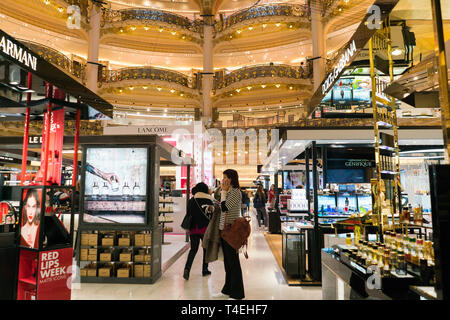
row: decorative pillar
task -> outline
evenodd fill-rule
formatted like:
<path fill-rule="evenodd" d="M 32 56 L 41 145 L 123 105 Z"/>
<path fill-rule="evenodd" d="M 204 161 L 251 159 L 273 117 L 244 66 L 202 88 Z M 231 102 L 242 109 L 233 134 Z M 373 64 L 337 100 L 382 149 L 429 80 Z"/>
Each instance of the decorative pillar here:
<path fill-rule="evenodd" d="M 99 46 L 100 38 L 101 8 L 95 5 L 92 5 L 89 16 L 88 48 L 87 75 L 87 86 L 92 92 L 97 92 L 98 84 L 98 66 Z"/>
<path fill-rule="evenodd" d="M 213 42 L 214 34 L 214 15 L 203 15 L 204 26 L 203 29 L 203 61 L 202 84 L 202 90 L 203 110 L 202 119 L 206 122 L 212 118 L 212 96 L 214 76 L 213 57 L 213 52 L 214 46 Z"/>
<path fill-rule="evenodd" d="M 314 91 L 318 88 L 325 76 L 326 59 L 327 55 L 326 50 L 326 38 L 322 16 L 320 6 L 312 5 L 311 8 L 311 24 L 312 38 L 313 58 L 315 58 L 313 61 L 313 71 Z"/>

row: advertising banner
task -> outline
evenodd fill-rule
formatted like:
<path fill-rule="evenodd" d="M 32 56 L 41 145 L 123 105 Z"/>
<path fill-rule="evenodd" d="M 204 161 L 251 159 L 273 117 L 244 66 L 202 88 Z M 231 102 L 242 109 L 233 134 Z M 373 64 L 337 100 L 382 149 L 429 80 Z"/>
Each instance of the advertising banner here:
<path fill-rule="evenodd" d="M 38 300 L 71 300 L 71 288 L 70 281 L 67 280 L 71 275 L 69 269 L 72 265 L 73 248 L 65 248 L 62 249 L 40 252 L 39 259 L 38 288 Z"/>

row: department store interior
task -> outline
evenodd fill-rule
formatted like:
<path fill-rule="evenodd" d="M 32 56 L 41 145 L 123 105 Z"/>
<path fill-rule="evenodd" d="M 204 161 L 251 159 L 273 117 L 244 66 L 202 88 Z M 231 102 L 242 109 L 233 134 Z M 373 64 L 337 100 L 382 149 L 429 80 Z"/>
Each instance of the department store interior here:
<path fill-rule="evenodd" d="M 450 200 L 450 0 L 0 0 L 0 300 L 114 300 L 137 299 L 212 300 L 226 276 L 222 261 L 210 262 L 210 277 L 200 274 L 202 250 L 197 253 L 189 280 L 183 279 L 183 270 L 191 245 L 188 231 L 181 226 L 195 185 L 203 181 L 212 195 L 220 189 L 225 169 L 237 170 L 243 200 L 241 214 L 252 225 L 247 245 L 248 258 L 238 251 L 248 300 L 447 300 L 450 296 L 450 239 L 444 229 L 449 228 Z M 264 213 L 253 206 L 259 185 L 265 194 Z M 55 264 L 74 270 L 70 280 L 51 265 Z"/>

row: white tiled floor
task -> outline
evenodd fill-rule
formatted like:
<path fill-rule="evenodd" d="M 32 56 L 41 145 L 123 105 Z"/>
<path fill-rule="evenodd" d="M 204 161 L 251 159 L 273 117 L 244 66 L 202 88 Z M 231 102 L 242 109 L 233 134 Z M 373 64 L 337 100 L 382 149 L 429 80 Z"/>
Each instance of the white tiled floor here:
<path fill-rule="evenodd" d="M 185 262 L 187 257 L 187 251 L 171 266 L 163 274 L 157 282 L 151 285 L 95 284 L 80 284 L 80 288 L 72 291 L 72 299 L 77 300 L 81 299 L 92 300 L 96 299 L 113 300 L 139 299 L 198 300 L 206 300 L 215 299 L 210 295 L 220 291 L 224 283 L 225 275 L 223 261 L 217 261 L 210 264 L 209 268 L 213 274 L 205 278 L 201 274 L 201 251 L 199 250 L 193 264 L 189 280 L 185 281 L 182 276 Z M 241 254 L 240 258 L 243 274 L 246 299 L 253 300 L 264 300 L 268 299 L 283 300 L 317 300 L 322 298 L 321 287 L 303 287 L 287 286 L 280 269 L 265 239 L 262 231 L 256 229 L 256 221 L 252 220 L 252 233 L 249 240 L 248 252 L 249 256 L 248 260 Z"/>

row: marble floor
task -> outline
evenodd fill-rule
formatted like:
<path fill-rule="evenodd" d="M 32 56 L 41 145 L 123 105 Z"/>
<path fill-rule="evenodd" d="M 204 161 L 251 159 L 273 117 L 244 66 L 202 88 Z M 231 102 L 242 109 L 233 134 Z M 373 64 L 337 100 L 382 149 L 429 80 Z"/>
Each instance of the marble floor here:
<path fill-rule="evenodd" d="M 200 249 L 194 261 L 189 281 L 184 280 L 182 276 L 188 251 L 184 252 L 162 275 L 155 284 L 147 285 L 101 284 L 77 284 L 72 293 L 72 300 L 157 300 L 161 299 L 168 300 L 213 300 L 212 295 L 220 291 L 224 283 L 225 275 L 223 261 L 217 261 L 210 264 L 209 268 L 212 272 L 211 276 L 203 277 L 201 273 L 201 254 Z M 244 281 L 246 299 L 251 300 L 322 300 L 322 292 L 321 287 L 310 287 L 288 286 L 276 261 L 264 237 L 263 230 L 259 230 L 252 213 L 252 233 L 249 239 L 248 252 L 249 257 L 248 261 L 241 253 L 240 258 Z"/>

